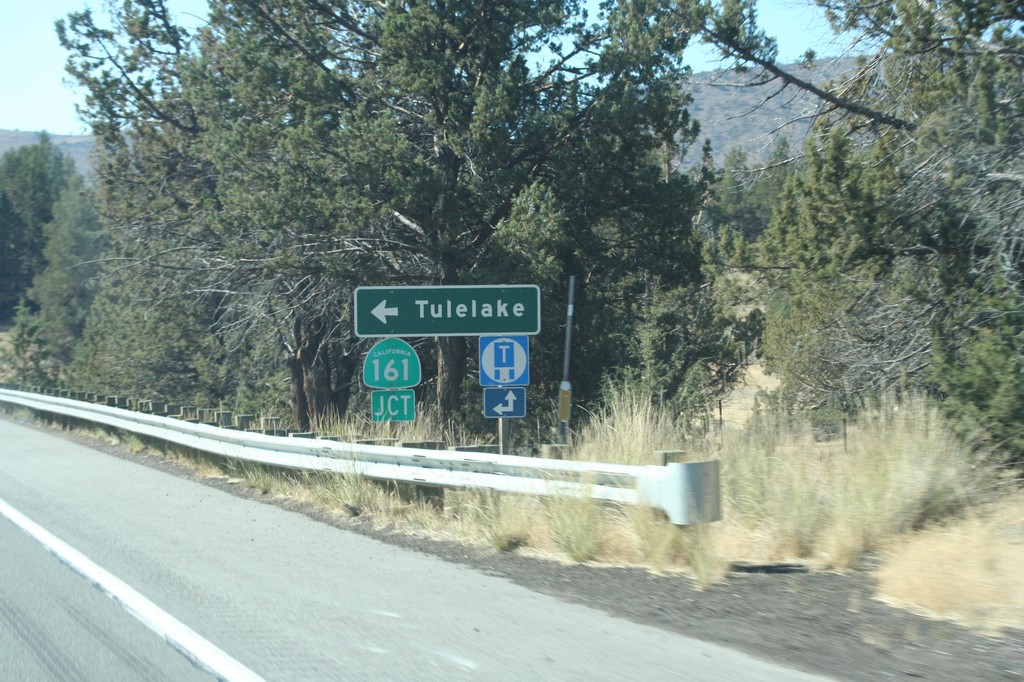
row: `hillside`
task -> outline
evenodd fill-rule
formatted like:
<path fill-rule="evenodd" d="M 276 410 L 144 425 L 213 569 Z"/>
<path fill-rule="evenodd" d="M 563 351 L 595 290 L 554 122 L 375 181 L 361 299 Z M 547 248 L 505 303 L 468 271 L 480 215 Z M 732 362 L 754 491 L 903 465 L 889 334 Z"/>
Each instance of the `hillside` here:
<path fill-rule="evenodd" d="M 50 139 L 54 145 L 73 160 L 79 172 L 86 174 L 90 168 L 90 156 L 93 145 L 92 137 L 88 135 L 72 136 L 51 134 Z M 34 144 L 38 142 L 40 133 L 32 131 L 22 131 L 0 130 L 0 155 L 11 149 Z"/>
<path fill-rule="evenodd" d="M 793 87 L 781 89 L 779 84 L 755 85 L 757 73 L 753 71 L 718 70 L 693 74 L 691 89 L 693 101 L 688 107 L 691 116 L 701 124 L 699 143 L 689 154 L 688 163 L 696 163 L 704 140 L 710 140 L 716 162 L 722 163 L 729 150 L 739 148 L 746 152 L 752 162 L 767 159 L 779 137 L 786 137 L 796 148 L 810 130 L 815 102 L 810 95 Z M 854 65 L 851 59 L 820 59 L 810 68 L 800 65 L 790 65 L 785 68 L 800 78 L 816 84 L 840 76 Z"/>
<path fill-rule="evenodd" d="M 811 122 L 809 116 L 813 103 L 809 96 L 792 88 L 779 92 L 777 85 L 751 86 L 755 73 L 727 70 L 693 73 L 691 89 L 693 101 L 688 108 L 692 117 L 700 122 L 701 132 L 698 143 L 688 156 L 687 161 L 691 164 L 699 160 L 701 146 L 706 138 L 711 141 L 715 160 L 720 164 L 731 149 L 742 148 L 754 162 L 766 158 L 780 135 L 787 137 L 791 143 L 804 139 Z M 54 144 L 74 160 L 78 169 L 84 173 L 90 168 L 91 136 L 50 135 Z M 794 66 L 789 67 L 801 77 L 814 82 L 833 76 L 849 66 L 850 62 L 821 60 L 811 69 Z M 11 149 L 38 141 L 39 132 L 0 130 L 0 154 Z"/>

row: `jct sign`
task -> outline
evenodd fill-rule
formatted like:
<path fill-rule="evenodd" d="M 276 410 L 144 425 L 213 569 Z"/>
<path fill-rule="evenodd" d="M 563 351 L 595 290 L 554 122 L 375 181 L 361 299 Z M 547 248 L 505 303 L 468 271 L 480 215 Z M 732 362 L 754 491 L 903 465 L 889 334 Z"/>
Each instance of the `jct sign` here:
<path fill-rule="evenodd" d="M 404 421 L 413 421 L 415 417 L 415 405 L 414 390 L 381 390 L 371 392 L 371 403 L 372 421 L 377 422 Z"/>
<path fill-rule="evenodd" d="M 537 285 L 494 285 L 486 286 L 359 287 L 355 291 L 355 335 L 362 337 L 387 336 L 437 336 L 534 335 L 540 332 L 540 294 Z"/>

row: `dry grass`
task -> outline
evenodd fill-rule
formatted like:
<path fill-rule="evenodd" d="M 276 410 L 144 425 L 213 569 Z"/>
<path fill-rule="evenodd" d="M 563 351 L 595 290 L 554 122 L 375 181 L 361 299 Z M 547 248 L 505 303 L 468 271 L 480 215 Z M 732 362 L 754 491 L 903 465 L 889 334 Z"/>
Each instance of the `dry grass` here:
<path fill-rule="evenodd" d="M 622 464 L 643 465 L 651 464 L 654 451 L 676 449 L 680 446 L 683 431 L 680 424 L 672 414 L 653 405 L 645 394 L 626 383 L 620 389 L 608 392 L 610 397 L 606 405 L 590 417 L 589 421 L 574 435 L 575 458 Z"/>
<path fill-rule="evenodd" d="M 217 460 L 177 447 L 162 451 L 166 457 L 191 468 L 198 477 L 212 479 L 229 479 L 223 460 Z"/>
<path fill-rule="evenodd" d="M 545 509 L 548 523 L 557 546 L 570 560 L 579 563 L 594 560 L 601 551 L 604 540 L 606 519 L 599 505 L 589 497 L 565 497 L 552 497 L 546 500 Z"/>
<path fill-rule="evenodd" d="M 287 496 L 294 491 L 294 480 L 289 476 L 263 465 L 240 460 L 227 460 L 226 465 L 227 472 L 236 479 L 244 481 L 247 486 L 256 490 L 265 495 L 271 494 Z"/>
<path fill-rule="evenodd" d="M 895 542 L 885 553 L 884 562 L 878 573 L 880 597 L 891 603 L 924 611 L 933 616 L 954 620 L 991 634 L 997 634 L 1005 628 L 1024 628 L 1024 494 L 1017 493 L 976 509 L 966 518 L 933 527 Z"/>
<path fill-rule="evenodd" d="M 727 577 L 729 570 L 729 562 L 725 560 L 719 550 L 715 527 L 705 524 L 700 524 L 676 529 L 683 535 L 683 556 L 699 587 L 703 589 L 722 581 Z"/>
<path fill-rule="evenodd" d="M 448 491 L 446 495 L 446 516 L 459 526 L 459 535 L 466 537 L 481 535 L 489 545 L 499 551 L 511 551 L 536 544 L 535 530 L 536 520 L 542 510 L 539 500 L 533 497 L 518 495 L 504 495 L 488 491 Z"/>
<path fill-rule="evenodd" d="M 386 523 L 395 521 L 401 518 L 410 504 L 402 500 L 395 486 L 374 482 L 357 475 L 336 473 L 308 475 L 302 480 L 312 500 L 345 516 L 360 516 L 373 515 Z"/>
<path fill-rule="evenodd" d="M 725 435 L 721 447 L 724 521 L 720 526 L 724 544 L 732 556 L 757 561 L 804 559 L 821 566 L 844 569 L 865 552 L 878 549 L 887 539 L 917 529 L 930 521 L 955 514 L 981 498 L 989 481 L 978 473 L 971 452 L 952 435 L 933 404 L 911 398 L 900 404 L 884 404 L 863 414 L 857 422 L 850 425 L 845 445 L 842 439 L 824 443 L 816 441 L 808 423 L 799 420 L 777 422 L 765 417 L 753 420 L 745 430 Z"/>
<path fill-rule="evenodd" d="M 645 558 L 653 571 L 660 573 L 676 565 L 685 554 L 686 545 L 684 536 L 677 527 L 667 522 L 664 515 L 655 510 L 643 507 L 635 507 L 628 510 L 627 515 L 630 529 L 635 539 L 639 562 Z"/>
<path fill-rule="evenodd" d="M 349 415 L 341 419 L 336 417 L 325 419 L 313 424 L 311 429 L 320 436 L 339 437 L 348 440 L 393 440 L 397 442 L 409 442 L 442 441 L 449 444 L 470 442 L 472 438 L 460 432 L 443 428 L 435 410 L 419 408 L 415 420 L 406 422 L 373 422 L 364 415 Z"/>
<path fill-rule="evenodd" d="M 10 328 L 0 329 L 0 382 L 13 381 L 15 378 L 15 373 L 13 367 L 9 362 L 12 351 L 12 333 Z"/>
<path fill-rule="evenodd" d="M 685 529 L 678 534 L 658 526 L 655 519 L 642 513 L 630 514 L 634 549 L 631 557 L 658 570 L 685 567 L 705 584 L 722 576 L 724 560 L 763 563 L 802 561 L 819 568 L 846 569 L 865 553 L 880 550 L 895 538 L 904 537 L 937 520 L 957 516 L 989 496 L 993 476 L 952 433 L 932 402 L 911 397 L 899 402 L 885 402 L 863 413 L 832 441 L 821 441 L 808 418 L 758 413 L 741 429 L 730 429 L 700 441 L 683 441 L 684 427 L 624 386 L 605 410 L 595 415 L 576 440 L 577 457 L 624 463 L 649 463 L 653 449 L 682 449 L 688 461 L 721 459 L 723 521 L 708 526 Z"/>
<path fill-rule="evenodd" d="M 758 395 L 763 391 L 772 391 L 778 388 L 781 382 L 777 377 L 767 374 L 761 364 L 754 364 L 746 370 L 736 386 L 723 398 L 721 418 L 725 425 L 732 428 L 742 428 L 746 426 L 757 410 Z"/>
<path fill-rule="evenodd" d="M 131 432 L 98 424 L 92 424 L 75 420 L 69 421 L 58 417 L 50 421 L 51 425 L 55 425 L 64 430 L 75 430 L 88 435 L 111 445 L 124 447 L 133 453 L 140 453 L 151 447 L 148 440 Z M 32 416 L 31 411 L 25 410 L 26 415 Z"/>

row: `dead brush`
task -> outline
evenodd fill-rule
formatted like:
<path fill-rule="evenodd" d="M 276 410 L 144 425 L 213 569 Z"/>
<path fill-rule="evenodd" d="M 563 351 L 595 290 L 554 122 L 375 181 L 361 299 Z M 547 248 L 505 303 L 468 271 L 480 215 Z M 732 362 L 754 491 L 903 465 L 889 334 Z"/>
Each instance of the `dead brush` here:
<path fill-rule="evenodd" d="M 554 540 L 559 549 L 574 562 L 581 563 L 596 559 L 604 544 L 605 517 L 597 503 L 589 497 L 576 497 L 567 495 L 551 497 L 545 500 L 545 509 L 548 523 L 551 529 Z"/>

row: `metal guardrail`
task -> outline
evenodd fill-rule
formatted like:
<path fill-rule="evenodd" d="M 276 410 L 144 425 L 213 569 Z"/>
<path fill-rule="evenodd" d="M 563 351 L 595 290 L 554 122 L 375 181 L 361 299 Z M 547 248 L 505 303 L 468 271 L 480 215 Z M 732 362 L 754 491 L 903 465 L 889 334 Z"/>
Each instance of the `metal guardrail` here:
<path fill-rule="evenodd" d="M 232 430 L 54 396 L 0 389 L 0 402 L 36 411 L 97 423 L 215 455 L 290 469 L 353 474 L 376 480 L 401 482 L 436 488 L 468 488 L 547 496 L 574 496 L 632 505 L 644 505 L 663 510 L 674 525 L 689 525 L 720 520 L 719 461 L 640 466 L 560 460 L 347 443 L 324 439 L 284 437 Z"/>

